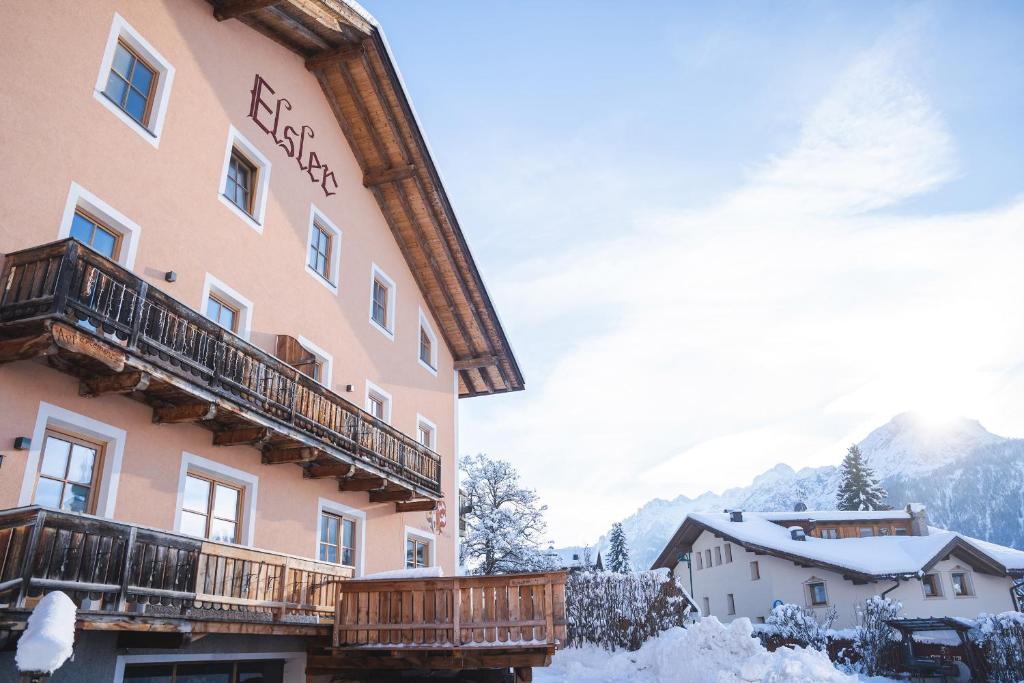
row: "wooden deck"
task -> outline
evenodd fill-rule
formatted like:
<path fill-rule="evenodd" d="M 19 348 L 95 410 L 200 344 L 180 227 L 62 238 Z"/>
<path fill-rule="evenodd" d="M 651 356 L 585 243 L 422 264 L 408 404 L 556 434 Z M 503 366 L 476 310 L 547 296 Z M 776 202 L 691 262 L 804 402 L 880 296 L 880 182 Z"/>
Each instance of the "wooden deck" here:
<path fill-rule="evenodd" d="M 5 620 L 16 625 L 42 595 L 59 589 L 80 606 L 80 626 L 85 629 L 163 632 L 212 632 L 323 635 L 330 633 L 321 624 L 333 620 L 341 582 L 352 577 L 352 568 L 272 552 L 219 543 L 89 516 L 33 507 L 0 512 L 0 612 Z"/>
<path fill-rule="evenodd" d="M 122 394 L 151 405 L 154 423 L 195 423 L 213 431 L 213 445 L 250 445 L 260 450 L 265 464 L 298 464 L 310 478 L 335 477 L 341 490 L 367 492 L 372 502 L 394 502 L 398 511 L 432 510 L 441 496 L 441 456 L 268 353 L 252 345 L 76 241 L 69 239 L 6 255 L 0 282 L 0 363 L 37 359 L 80 378 L 82 395 Z"/>
<path fill-rule="evenodd" d="M 313 673 L 400 669 L 411 670 L 517 668 L 522 678 L 531 667 L 548 665 L 553 654 L 565 641 L 565 571 L 533 574 L 392 580 L 352 580 L 340 583 L 331 651 L 313 655 L 308 665 Z"/>

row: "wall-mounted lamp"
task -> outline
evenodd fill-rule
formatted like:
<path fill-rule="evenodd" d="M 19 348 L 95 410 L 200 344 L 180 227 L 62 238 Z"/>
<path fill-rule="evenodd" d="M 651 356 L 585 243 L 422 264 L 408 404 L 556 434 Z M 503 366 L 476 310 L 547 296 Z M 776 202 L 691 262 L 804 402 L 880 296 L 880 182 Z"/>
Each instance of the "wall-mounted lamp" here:
<path fill-rule="evenodd" d="M 354 392 L 354 385 L 352 384 L 346 384 L 345 387 L 345 392 L 350 393 Z"/>
<path fill-rule="evenodd" d="M 176 281 L 177 277 L 176 271 L 167 271 L 164 276 L 165 281 L 172 283 Z"/>
<path fill-rule="evenodd" d="M 24 436 L 19 436 L 14 439 L 14 450 L 29 450 L 31 447 L 31 438 Z"/>

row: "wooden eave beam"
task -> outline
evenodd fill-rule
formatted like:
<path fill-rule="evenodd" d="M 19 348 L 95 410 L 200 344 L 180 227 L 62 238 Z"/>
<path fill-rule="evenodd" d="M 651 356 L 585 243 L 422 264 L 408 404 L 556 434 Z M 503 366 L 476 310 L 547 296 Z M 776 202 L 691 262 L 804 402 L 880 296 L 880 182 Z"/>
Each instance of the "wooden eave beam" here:
<path fill-rule="evenodd" d="M 330 45 L 320 36 L 276 6 L 277 2 L 273 2 L 266 6 L 266 10 L 276 18 L 285 24 L 304 40 L 322 50 L 330 48 Z"/>
<path fill-rule="evenodd" d="M 0 363 L 24 360 L 41 354 L 54 344 L 50 332 L 40 334 L 22 337 L 0 341 Z"/>
<path fill-rule="evenodd" d="M 263 464 L 302 464 L 314 461 L 323 456 L 324 453 L 318 449 L 310 447 L 295 447 L 291 448 L 274 448 L 264 449 L 262 456 L 262 460 Z"/>
<path fill-rule="evenodd" d="M 305 65 L 308 71 L 316 71 L 337 62 L 360 56 L 362 49 L 362 43 L 346 45 L 338 48 L 323 51 L 305 60 Z"/>
<path fill-rule="evenodd" d="M 413 492 L 408 490 L 401 489 L 378 490 L 370 491 L 369 496 L 370 503 L 396 502 L 407 501 L 413 497 Z"/>
<path fill-rule="evenodd" d="M 363 181 L 364 187 L 369 188 L 409 178 L 415 174 L 415 167 L 412 163 L 393 168 L 381 169 L 373 169 L 364 174 Z"/>
<path fill-rule="evenodd" d="M 365 478 L 355 478 L 343 479 L 339 481 L 339 491 L 372 491 L 385 488 L 387 483 L 384 478 L 376 477 L 369 477 Z"/>
<path fill-rule="evenodd" d="M 437 506 L 437 501 L 431 500 L 411 500 L 403 502 L 396 502 L 395 507 L 396 513 L 413 512 L 427 512 L 435 510 Z"/>
<path fill-rule="evenodd" d="M 460 370 L 479 369 L 498 365 L 499 359 L 495 356 L 480 357 L 457 360 L 454 363 L 454 370 Z"/>
<path fill-rule="evenodd" d="M 261 445 L 267 441 L 271 435 L 271 430 L 264 427 L 244 427 L 240 428 L 216 432 L 213 437 L 213 444 L 219 446 L 246 445 Z"/>
<path fill-rule="evenodd" d="M 354 465 L 337 462 L 338 463 L 314 464 L 305 470 L 304 477 L 314 479 L 334 477 L 351 477 L 354 473 L 356 469 Z"/>
<path fill-rule="evenodd" d="M 214 16 L 219 21 L 223 21 L 261 10 L 278 4 L 283 0 L 230 0 L 222 3 L 214 8 Z"/>
<path fill-rule="evenodd" d="M 211 402 L 198 402 L 180 405 L 154 408 L 153 423 L 172 423 L 195 422 L 210 420 L 216 416 L 217 410 L 216 404 Z"/>
<path fill-rule="evenodd" d="M 148 388 L 151 378 L 149 374 L 139 371 L 131 371 L 120 374 L 88 377 L 81 380 L 79 388 L 79 395 L 89 397 L 96 397 L 108 394 L 118 394 L 131 393 L 135 391 L 144 391 Z"/>

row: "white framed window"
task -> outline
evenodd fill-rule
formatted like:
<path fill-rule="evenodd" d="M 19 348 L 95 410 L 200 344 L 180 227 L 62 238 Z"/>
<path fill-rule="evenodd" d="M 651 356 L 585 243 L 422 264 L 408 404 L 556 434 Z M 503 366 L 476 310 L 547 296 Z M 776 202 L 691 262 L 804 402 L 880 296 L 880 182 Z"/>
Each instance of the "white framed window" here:
<path fill-rule="evenodd" d="M 437 376 L 437 359 L 438 355 L 437 346 L 437 337 L 429 320 L 421 307 L 419 310 L 419 325 L 417 345 L 417 359 L 420 365 L 432 374 Z"/>
<path fill-rule="evenodd" d="M 390 339 L 394 341 L 395 327 L 395 309 L 397 288 L 394 281 L 374 262 L 371 266 L 369 319 L 372 325 Z"/>
<path fill-rule="evenodd" d="M 36 494 L 38 476 L 47 474 L 43 469 L 43 452 L 49 441 L 49 436 L 69 435 L 73 438 L 64 441 L 82 441 L 97 446 L 102 454 L 97 453 L 98 462 L 93 462 L 93 472 L 91 476 L 88 509 L 97 516 L 111 518 L 114 512 L 126 434 L 124 430 L 46 402 L 40 402 L 27 459 L 18 505 L 23 506 L 32 505 Z"/>
<path fill-rule="evenodd" d="M 405 568 L 410 569 L 429 567 L 436 564 L 435 552 L 436 548 L 436 536 L 432 533 L 417 528 L 406 526 L 405 531 L 405 541 L 403 550 L 405 561 Z"/>
<path fill-rule="evenodd" d="M 931 573 L 921 576 L 921 582 L 922 590 L 925 598 L 943 598 L 943 593 L 940 575 L 937 573 Z"/>
<path fill-rule="evenodd" d="M 206 317 L 233 332 L 243 339 L 248 340 L 251 332 L 251 324 L 253 307 L 252 302 L 224 283 L 207 272 L 204 281 L 200 309 Z"/>
<path fill-rule="evenodd" d="M 760 580 L 761 576 L 760 575 L 759 565 L 759 561 L 754 560 L 749 563 L 751 580 L 753 581 Z"/>
<path fill-rule="evenodd" d="M 229 128 L 218 192 L 218 199 L 248 225 L 262 234 L 268 192 L 271 164 L 268 158 L 236 129 L 232 125 Z"/>
<path fill-rule="evenodd" d="M 258 484 L 258 476 L 188 452 L 183 452 L 179 475 L 175 513 L 174 528 L 177 532 L 224 542 L 233 542 L 249 546 L 253 544 Z M 205 513 L 201 494 L 205 491 L 207 495 Z M 199 533 L 199 523 L 203 524 L 203 534 Z M 227 536 L 232 535 L 237 540 L 231 541 Z M 232 503 L 235 511 L 232 518 Z"/>
<path fill-rule="evenodd" d="M 58 239 L 74 237 L 103 255 L 130 270 L 134 266 L 141 229 L 138 225 L 75 182 L 72 182 L 65 205 L 58 235 Z"/>
<path fill-rule="evenodd" d="M 95 99 L 154 147 L 158 147 L 166 115 L 174 74 L 174 67 L 120 15 L 115 12 L 108 36 L 93 94 Z"/>
<path fill-rule="evenodd" d="M 305 262 L 305 270 L 332 293 L 337 293 L 340 280 L 340 259 L 342 234 L 340 229 L 328 219 L 326 215 L 311 203 Z"/>
<path fill-rule="evenodd" d="M 310 376 L 319 383 L 327 388 L 331 387 L 333 367 L 333 356 L 320 347 L 301 335 L 297 339 L 302 347 L 307 351 L 314 356 L 315 360 L 314 366 L 311 370 Z"/>
<path fill-rule="evenodd" d="M 693 553 L 695 557 L 696 563 L 696 568 L 698 571 L 704 568 L 703 558 L 703 554 L 698 551 Z"/>
<path fill-rule="evenodd" d="M 703 605 L 703 610 L 704 616 L 710 616 L 711 612 L 710 601 L 708 597 L 703 597 L 702 601 Z"/>
<path fill-rule="evenodd" d="M 383 422 L 390 423 L 391 419 L 392 403 L 392 398 L 390 394 L 368 380 L 366 386 L 365 409 L 372 415 Z"/>
<path fill-rule="evenodd" d="M 733 561 L 732 548 L 731 544 L 725 542 L 724 546 L 725 560 L 726 563 L 730 563 Z"/>
<path fill-rule="evenodd" d="M 722 551 L 721 546 L 716 546 L 714 549 L 714 563 L 716 567 L 722 564 Z"/>
<path fill-rule="evenodd" d="M 416 431 L 417 441 L 421 444 L 432 450 L 437 450 L 437 429 L 436 424 L 421 415 L 417 414 L 417 429 Z"/>
<path fill-rule="evenodd" d="M 733 593 L 729 593 L 726 595 L 727 611 L 727 615 L 735 615 L 736 613 L 735 598 Z"/>
<path fill-rule="evenodd" d="M 956 598 L 974 597 L 975 595 L 971 573 L 966 570 L 957 568 L 950 572 L 953 596 Z"/>
<path fill-rule="evenodd" d="M 317 545 L 313 556 L 323 561 L 330 561 L 331 549 L 335 539 L 332 538 L 332 528 L 337 519 L 337 537 L 338 557 L 342 564 L 353 567 L 356 577 L 364 575 L 365 559 L 365 537 L 366 517 L 364 511 L 324 498 L 319 498 L 317 512 L 317 530 L 316 539 Z M 343 562 L 346 548 L 351 550 L 351 563 Z M 351 546 L 347 545 L 348 541 L 345 537 L 347 520 L 349 524 L 348 529 L 351 534 Z"/>
<path fill-rule="evenodd" d="M 828 604 L 828 598 L 826 582 L 821 580 L 813 579 L 805 583 L 806 593 L 808 605 L 813 607 L 824 606 Z"/>

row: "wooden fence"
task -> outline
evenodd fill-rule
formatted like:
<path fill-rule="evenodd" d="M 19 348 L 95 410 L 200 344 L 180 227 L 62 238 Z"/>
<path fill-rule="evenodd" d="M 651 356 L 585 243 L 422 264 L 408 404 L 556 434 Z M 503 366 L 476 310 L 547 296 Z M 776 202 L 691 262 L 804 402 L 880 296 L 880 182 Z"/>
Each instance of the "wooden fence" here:
<path fill-rule="evenodd" d="M 546 646 L 552 648 L 565 643 L 565 572 L 533 574 L 392 580 L 353 580 L 338 584 L 339 598 L 335 619 L 334 648 L 382 648 L 393 647 L 431 649 L 486 647 L 506 648 Z"/>

